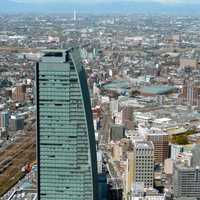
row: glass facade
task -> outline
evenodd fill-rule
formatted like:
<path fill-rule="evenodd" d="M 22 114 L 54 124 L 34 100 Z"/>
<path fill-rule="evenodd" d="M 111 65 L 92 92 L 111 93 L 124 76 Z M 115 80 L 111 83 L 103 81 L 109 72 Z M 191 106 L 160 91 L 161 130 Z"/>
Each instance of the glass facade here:
<path fill-rule="evenodd" d="M 37 146 L 38 168 L 38 200 L 92 200 L 96 199 L 97 178 L 96 155 L 95 141 L 93 124 L 90 101 L 85 72 L 82 66 L 79 49 L 72 48 L 64 51 L 53 50 L 46 52 L 36 67 L 37 102 Z"/>

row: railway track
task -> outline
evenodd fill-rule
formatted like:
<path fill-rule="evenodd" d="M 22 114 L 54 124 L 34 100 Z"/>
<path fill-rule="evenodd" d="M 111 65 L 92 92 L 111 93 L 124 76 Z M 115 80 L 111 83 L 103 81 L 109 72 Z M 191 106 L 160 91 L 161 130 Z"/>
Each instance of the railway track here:
<path fill-rule="evenodd" d="M 0 177 L 0 196 L 1 196 L 6 192 L 20 179 L 23 174 L 21 171 L 22 167 L 23 167 L 28 163 L 29 163 L 33 162 L 36 158 L 36 141 L 35 132 L 30 132 L 18 140 L 13 144 L 9 146 L 4 150 L 0 152 L 0 162 L 5 163 L 1 161 L 3 161 L 9 158 L 9 166 L 7 163 L 7 168 L 6 166 L 2 172 L 1 170 Z"/>
<path fill-rule="evenodd" d="M 0 52 L 4 52 L 17 53 L 23 52 L 26 53 L 36 53 L 40 51 L 39 49 L 33 48 L 23 48 L 15 47 L 3 46 L 1 47 L 0 48 Z"/>

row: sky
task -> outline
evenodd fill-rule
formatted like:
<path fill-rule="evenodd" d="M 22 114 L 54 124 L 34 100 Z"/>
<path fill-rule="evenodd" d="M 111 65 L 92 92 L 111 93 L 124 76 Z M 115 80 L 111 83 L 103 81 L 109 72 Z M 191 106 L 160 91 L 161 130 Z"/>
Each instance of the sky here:
<path fill-rule="evenodd" d="M 22 13 L 20 12 L 27 13 L 53 13 L 60 13 L 73 12 L 74 9 L 76 9 L 80 12 L 87 13 L 132 13 L 171 13 L 194 14 L 199 14 L 200 6 L 200 0 L 0 0 L 1 4 L 0 5 L 0 13 Z"/>
<path fill-rule="evenodd" d="M 70 2 L 77 3 L 99 3 L 104 2 L 102 3 L 108 2 L 112 2 L 123 1 L 121 0 L 11 0 L 15 2 L 32 3 L 37 3 L 35 4 L 42 3 L 55 3 L 53 2 L 59 3 L 57 2 L 64 3 L 62 2 L 66 3 Z M 194 4 L 199 3 L 200 5 L 200 0 L 127 0 L 131 2 L 136 2 L 156 2 L 166 4 Z"/>

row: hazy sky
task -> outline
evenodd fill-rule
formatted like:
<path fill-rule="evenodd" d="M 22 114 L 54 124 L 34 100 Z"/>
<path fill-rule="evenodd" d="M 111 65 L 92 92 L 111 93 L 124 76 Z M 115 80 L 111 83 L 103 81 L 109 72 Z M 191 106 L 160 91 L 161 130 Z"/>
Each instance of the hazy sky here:
<path fill-rule="evenodd" d="M 115 2 L 120 1 L 122 2 L 126 0 L 11 0 L 17 2 L 34 3 L 41 3 L 58 2 L 66 3 L 68 2 L 89 3 L 106 2 Z M 147 2 L 158 2 L 167 4 L 180 3 L 185 3 L 189 4 L 196 3 L 200 3 L 200 0 L 127 0 L 125 1 L 135 2 L 133 1 L 142 2 L 140 1 Z"/>

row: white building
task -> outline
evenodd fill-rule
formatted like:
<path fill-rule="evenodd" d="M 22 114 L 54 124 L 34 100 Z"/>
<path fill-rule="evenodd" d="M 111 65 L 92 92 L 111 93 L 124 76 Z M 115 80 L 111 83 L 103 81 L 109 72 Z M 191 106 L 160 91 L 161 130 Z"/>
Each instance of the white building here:
<path fill-rule="evenodd" d="M 133 185 L 134 183 L 139 184 L 144 184 L 144 187 L 147 188 L 153 188 L 154 169 L 154 147 L 152 142 L 150 141 L 136 141 L 135 139 L 134 144 L 133 150 L 134 156 L 133 160 L 134 164 L 133 171 L 134 169 L 133 178 Z"/>
<path fill-rule="evenodd" d="M 102 169 L 103 159 L 103 155 L 101 151 L 98 151 L 97 154 L 97 163 L 98 173 L 102 173 Z"/>
<path fill-rule="evenodd" d="M 110 109 L 112 113 L 112 115 L 114 115 L 119 112 L 119 101 L 117 100 L 111 100 L 110 105 Z"/>

